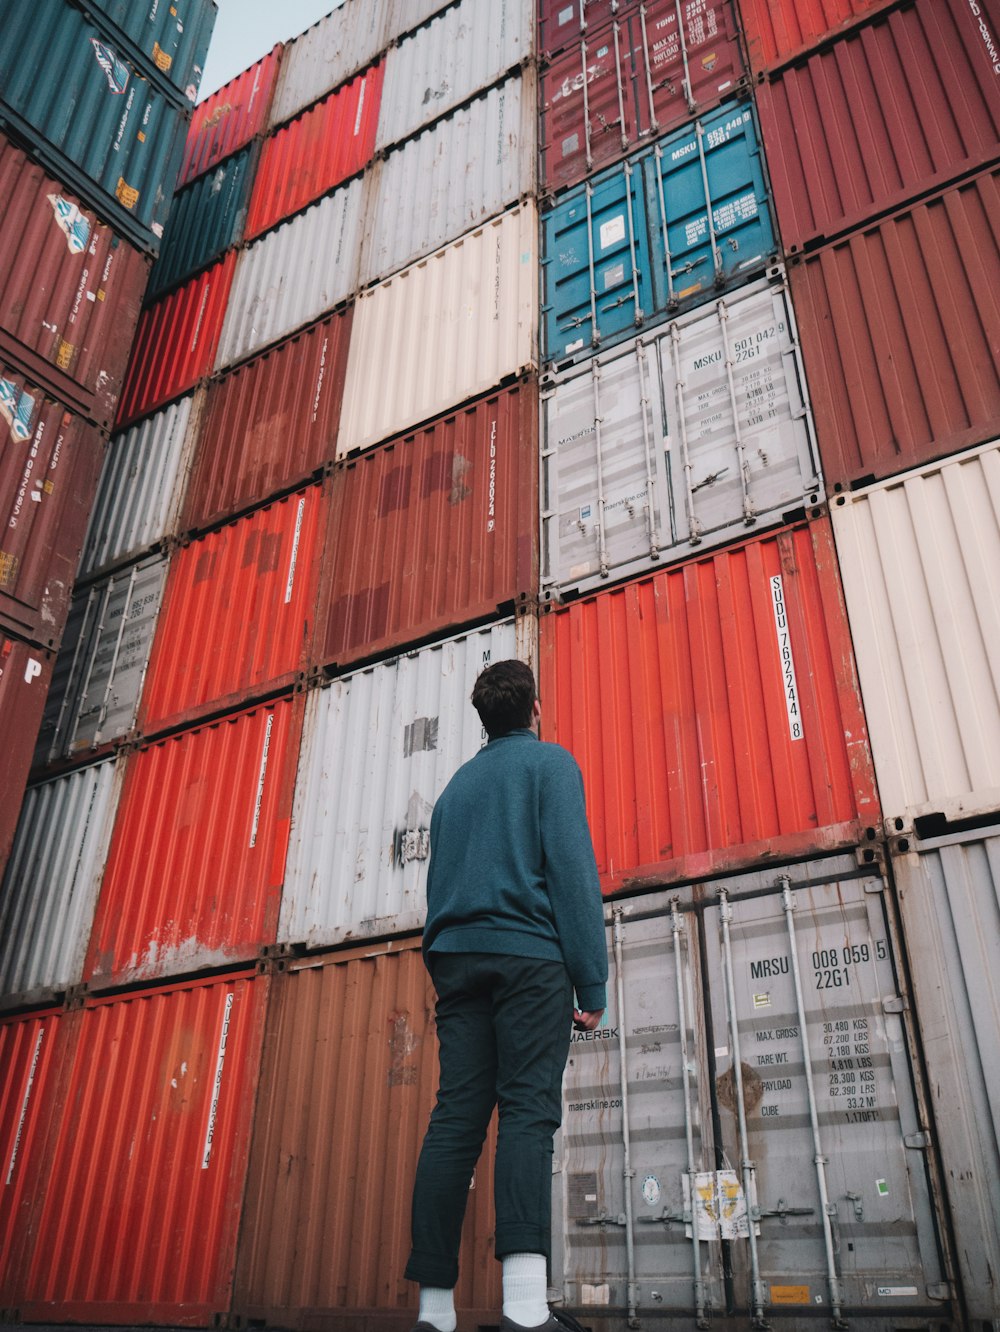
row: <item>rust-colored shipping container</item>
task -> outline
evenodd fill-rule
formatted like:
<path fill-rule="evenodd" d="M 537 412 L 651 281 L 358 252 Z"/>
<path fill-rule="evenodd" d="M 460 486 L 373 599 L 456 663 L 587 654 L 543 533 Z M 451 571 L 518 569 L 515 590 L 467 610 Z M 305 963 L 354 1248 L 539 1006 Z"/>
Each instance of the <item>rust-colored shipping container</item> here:
<path fill-rule="evenodd" d="M 68 614 L 70 596 L 103 461 L 106 437 L 41 390 L 11 365 L 0 360 L 0 626 L 47 647 L 58 647 Z"/>
<path fill-rule="evenodd" d="M 336 1332 L 353 1332 L 362 1327 L 407 1330 L 413 1325 L 417 1287 L 402 1278 L 409 1247 L 409 1206 L 416 1161 L 438 1082 L 432 989 L 415 940 L 299 961 L 274 979 L 232 1305 L 238 1315 L 286 1328 L 323 1326 Z M 461 1326 L 496 1325 L 500 1303 L 500 1265 L 494 1260 L 492 1187 L 495 1132 L 492 1127 L 470 1188 L 455 1298 Z M 377 1310 L 377 1321 L 368 1322 L 364 1312 Z"/>
<path fill-rule="evenodd" d="M 180 549 L 172 560 L 138 716 L 138 728 L 147 736 L 210 713 L 219 713 L 294 684 L 308 666 L 313 637 L 317 571 L 316 549 L 326 510 L 324 489 L 317 483 L 232 522 Z"/>
<path fill-rule="evenodd" d="M 9 355 L 67 405 L 104 428 L 112 424 L 149 272 L 149 261 L 82 206 L 80 200 L 47 174 L 10 140 L 0 134 L 0 354 Z"/>
<path fill-rule="evenodd" d="M 550 57 L 582 38 L 589 32 L 596 33 L 625 11 L 637 7 L 640 0 L 538 0 L 538 47 L 540 56 Z"/>
<path fill-rule="evenodd" d="M 324 562 L 330 577 L 320 602 L 326 613 L 322 661 L 341 666 L 425 638 L 437 631 L 486 619 L 535 590 L 537 583 L 537 542 L 538 400 L 536 380 L 529 379 L 504 391 L 490 395 L 340 466 L 333 475 L 330 534 Z"/>
<path fill-rule="evenodd" d="M 824 474 L 829 491 L 884 478 L 996 437 L 1000 432 L 1000 297 L 994 276 L 1000 269 L 1000 170 L 994 170 L 823 248 L 788 266 Z"/>
<path fill-rule="evenodd" d="M 231 251 L 215 264 L 145 310 L 140 320 L 121 398 L 117 425 L 120 429 L 181 395 L 210 373 L 214 364 L 237 260 L 236 252 Z"/>
<path fill-rule="evenodd" d="M 306 478 L 335 458 L 354 306 L 344 308 L 209 384 L 197 453 L 187 491 L 181 528 L 196 531 L 261 501 Z"/>
<path fill-rule="evenodd" d="M 6 866 L 11 849 L 54 665 L 54 654 L 28 645 L 0 631 L 0 787 L 3 797 L 0 807 L 0 879 Z"/>
<path fill-rule="evenodd" d="M 203 101 L 194 109 L 176 187 L 180 189 L 189 182 L 250 142 L 265 131 L 283 46 L 279 43 L 264 57 Z"/>
<path fill-rule="evenodd" d="M 252 960 L 274 939 L 288 842 L 293 791 L 302 725 L 301 696 L 258 707 L 142 747 L 129 760 L 83 976 L 95 986 L 154 980 Z"/>
<path fill-rule="evenodd" d="M 1000 89 L 994 45 L 992 59 L 971 6 L 919 0 L 881 15 L 791 67 L 757 89 L 757 104 L 784 248 L 790 254 L 862 225 L 865 221 L 995 162 L 1000 155 Z"/>
<path fill-rule="evenodd" d="M 301 115 L 274 131 L 263 144 L 248 211 L 245 238 L 251 240 L 363 169 L 372 158 L 380 106 L 384 67 L 381 62 L 372 66 Z"/>
<path fill-rule="evenodd" d="M 44 1150 L 27 1165 L 25 1187 L 34 1193 L 33 1219 L 20 1236 L 12 1303 L 21 1321 L 216 1327 L 228 1309 L 269 982 L 250 970 L 171 988 L 143 990 L 112 999 L 88 997 L 81 1008 L 64 1015 L 53 1055 L 52 1090 L 46 1098 Z"/>
<path fill-rule="evenodd" d="M 776 66 L 838 34 L 846 31 L 879 10 L 896 3 L 900 0 L 738 0 L 742 29 L 751 67 L 754 73 Z"/>
<path fill-rule="evenodd" d="M 738 865 L 784 860 L 863 842 L 880 819 L 872 762 L 829 522 L 823 518 L 659 572 L 544 614 L 540 624 L 540 683 L 542 738 L 566 745 L 582 765 L 589 819 L 605 893 L 713 874 Z"/>

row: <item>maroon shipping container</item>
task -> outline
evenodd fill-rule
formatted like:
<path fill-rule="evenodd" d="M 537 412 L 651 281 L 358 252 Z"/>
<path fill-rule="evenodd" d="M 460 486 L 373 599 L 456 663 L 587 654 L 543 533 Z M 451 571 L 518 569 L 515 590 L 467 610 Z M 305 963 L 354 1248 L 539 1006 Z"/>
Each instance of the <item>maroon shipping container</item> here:
<path fill-rule="evenodd" d="M 738 0 L 741 22 L 751 66 L 754 73 L 776 66 L 863 21 L 873 13 L 890 5 L 898 4 L 900 0 Z M 978 6 L 980 0 L 970 0 Z"/>
<path fill-rule="evenodd" d="M 103 460 L 105 437 L 0 359 L 0 560 L 0 624 L 31 641 L 55 647 L 61 639 L 76 571 Z"/>
<path fill-rule="evenodd" d="M 209 386 L 193 469 L 187 490 L 181 529 L 197 531 L 301 482 L 334 459 L 353 316 L 351 305 L 214 381 Z"/>
<path fill-rule="evenodd" d="M 200 103 L 193 112 L 176 189 L 180 188 L 265 132 L 283 46 L 279 43 L 263 58 Z"/>
<path fill-rule="evenodd" d="M 1000 293 L 995 275 L 1000 271 L 1000 170 L 992 171 L 810 254 L 788 267 L 826 483 L 833 490 L 900 472 L 1000 436 Z"/>
<path fill-rule="evenodd" d="M 816 245 L 989 164 L 1000 158 L 1000 79 L 979 25 L 969 5 L 922 0 L 876 17 L 758 88 L 757 105 L 785 253 Z"/>
<path fill-rule="evenodd" d="M 637 8 L 640 0 L 538 0 L 539 54 L 547 59 L 586 36 L 588 32 L 595 33 L 628 10 Z"/>
<path fill-rule="evenodd" d="M 9 857 L 54 664 L 54 655 L 0 633 L 0 771 L 0 880 Z"/>
<path fill-rule="evenodd" d="M 742 57 L 730 0 L 706 0 L 696 9 L 679 7 L 675 0 L 649 0 L 641 6 L 628 10 L 610 26 L 587 35 L 557 57 L 542 73 L 540 144 L 543 186 L 550 192 L 575 184 L 605 165 L 717 104 L 724 97 L 733 95 L 743 76 Z"/>
<path fill-rule="evenodd" d="M 320 605 L 328 607 L 322 661 L 340 666 L 425 638 L 435 632 L 486 618 L 536 588 L 538 413 L 537 382 L 532 379 L 477 401 L 338 467 L 333 477 L 330 533 L 324 563 L 330 574 Z"/>
<path fill-rule="evenodd" d="M 10 357 L 58 398 L 90 420 L 107 428 L 113 419 L 149 273 L 149 261 L 81 206 L 79 199 L 46 174 L 15 145 L 0 134 L 0 354 Z"/>

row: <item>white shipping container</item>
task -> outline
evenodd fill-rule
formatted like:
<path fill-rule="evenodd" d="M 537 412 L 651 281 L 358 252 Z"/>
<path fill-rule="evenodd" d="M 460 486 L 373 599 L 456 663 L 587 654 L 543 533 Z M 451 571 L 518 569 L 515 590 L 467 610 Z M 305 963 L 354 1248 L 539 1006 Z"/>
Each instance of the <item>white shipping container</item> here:
<path fill-rule="evenodd" d="M 28 789 L 0 893 L 0 996 L 5 1006 L 38 1001 L 80 983 L 122 780 L 122 762 L 111 759 Z"/>
<path fill-rule="evenodd" d="M 424 918 L 430 815 L 436 799 L 458 767 L 480 749 L 487 739 L 469 699 L 476 677 L 491 662 L 514 657 L 529 658 L 532 616 L 510 620 L 353 672 L 315 691 L 308 700 L 277 941 L 315 947 L 418 929 Z"/>
<path fill-rule="evenodd" d="M 531 56 L 534 25 L 533 7 L 522 0 L 460 0 L 388 50 L 376 142 L 376 150 L 388 147 L 444 115 Z M 524 146 L 521 151 L 534 155 L 534 149 Z"/>
<path fill-rule="evenodd" d="M 819 460 L 790 299 L 785 283 L 763 280 L 566 371 L 542 379 L 541 589 L 551 592 L 589 589 L 787 520 L 790 514 L 822 499 Z"/>
<path fill-rule="evenodd" d="M 282 124 L 348 79 L 353 74 L 372 62 L 385 46 L 393 0 L 348 0 L 291 41 L 285 44 L 270 113 L 269 130 Z"/>
<path fill-rule="evenodd" d="M 370 220 L 362 249 L 360 285 L 365 285 L 392 273 L 468 231 L 534 191 L 536 121 L 534 79 L 517 74 L 404 144 L 374 166 L 369 178 Z"/>
<path fill-rule="evenodd" d="M 337 448 L 339 457 L 425 421 L 537 364 L 537 216 L 534 202 L 529 200 L 379 285 L 357 296 Z"/>
<path fill-rule="evenodd" d="M 995 442 L 834 499 L 831 514 L 883 812 L 889 832 L 908 830 L 916 819 L 937 813 L 953 820 L 1000 811 L 1000 591 L 995 574 L 1000 567 L 1000 443 Z"/>
<path fill-rule="evenodd" d="M 240 252 L 220 340 L 215 369 L 245 358 L 332 309 L 356 290 L 366 191 L 366 178 L 360 176 Z"/>
<path fill-rule="evenodd" d="M 425 22 L 453 2 L 453 0 L 389 0 L 387 21 L 385 35 L 385 45 L 389 45 L 402 35 L 409 32 Z M 533 0 L 521 0 L 530 10 Z"/>

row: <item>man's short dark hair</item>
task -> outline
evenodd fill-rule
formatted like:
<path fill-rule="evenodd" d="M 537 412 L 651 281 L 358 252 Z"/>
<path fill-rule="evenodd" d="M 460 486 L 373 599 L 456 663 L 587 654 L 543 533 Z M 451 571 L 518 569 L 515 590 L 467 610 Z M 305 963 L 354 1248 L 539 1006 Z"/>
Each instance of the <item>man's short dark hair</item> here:
<path fill-rule="evenodd" d="M 538 695 L 531 667 L 517 660 L 502 660 L 484 669 L 477 678 L 471 697 L 472 704 L 476 708 L 488 736 L 493 739 L 519 728 L 527 728 L 531 725 L 533 704 Z"/>

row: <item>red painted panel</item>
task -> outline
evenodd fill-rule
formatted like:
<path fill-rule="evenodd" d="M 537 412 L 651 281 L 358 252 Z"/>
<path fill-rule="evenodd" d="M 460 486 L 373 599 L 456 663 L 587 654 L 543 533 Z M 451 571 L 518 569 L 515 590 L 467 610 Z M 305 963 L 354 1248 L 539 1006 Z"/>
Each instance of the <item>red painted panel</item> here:
<path fill-rule="evenodd" d="M 0 771 L 0 791 L 4 794 L 0 804 L 0 880 L 9 857 L 54 664 L 54 655 L 0 633 Z"/>
<path fill-rule="evenodd" d="M 112 423 L 149 273 L 149 261 L 82 206 L 79 199 L 46 174 L 16 146 L 0 134 L 0 347 L 69 406 L 105 428 Z"/>
<path fill-rule="evenodd" d="M 779 64 L 862 21 L 873 13 L 899 0 L 738 0 L 741 22 L 752 70 L 756 73 Z"/>
<path fill-rule="evenodd" d="M 572 185 L 628 152 L 696 116 L 734 93 L 744 73 L 731 0 L 706 0 L 695 9 L 688 5 L 679 28 L 677 0 L 651 0 L 626 12 L 610 26 L 587 35 L 554 59 L 541 76 L 541 156 L 543 185 L 551 191 Z"/>
<path fill-rule="evenodd" d="M 264 945 L 274 942 L 288 840 L 293 791 L 302 723 L 301 697 L 262 706 L 146 746 L 129 758 L 83 978 L 104 985 L 156 979 L 254 959 Z"/>
<path fill-rule="evenodd" d="M 340 665 L 424 638 L 433 632 L 487 617 L 537 586 L 537 482 L 538 426 L 537 385 L 533 380 L 480 400 L 355 459 L 335 471 L 331 496 L 331 529 L 324 561 L 330 581 L 321 601 L 327 616 L 322 660 Z"/>
<path fill-rule="evenodd" d="M 197 454 L 186 494 L 182 530 L 197 530 L 250 506 L 313 474 L 335 456 L 353 314 L 351 305 L 212 382 L 208 390 Z"/>
<path fill-rule="evenodd" d="M 179 551 L 172 559 L 139 712 L 138 727 L 147 735 L 210 712 L 226 710 L 295 682 L 297 673 L 307 669 L 312 644 L 317 570 L 316 549 L 326 510 L 324 490 L 317 483 L 196 540 Z"/>
<path fill-rule="evenodd" d="M 228 1310 L 269 982 L 245 972 L 170 989 L 141 991 L 110 1000 L 88 999 L 83 1008 L 61 1019 L 67 1028 L 56 1050 L 59 1082 L 43 1164 L 34 1177 L 39 1197 L 17 1306 L 24 1321 L 209 1326 Z"/>
<path fill-rule="evenodd" d="M 302 208 L 363 168 L 372 159 L 380 105 L 384 67 L 380 62 L 352 79 L 309 110 L 276 130 L 264 143 L 248 211 L 245 235 L 248 241 Z"/>
<path fill-rule="evenodd" d="M 585 37 L 588 31 L 595 33 L 626 11 L 636 8 L 640 0 L 538 0 L 539 54 L 550 57 Z"/>
<path fill-rule="evenodd" d="M 117 425 L 122 428 L 184 393 L 212 371 L 222 329 L 237 259 L 236 252 L 230 251 L 224 258 L 147 309 L 141 317 L 121 399 Z"/>
<path fill-rule="evenodd" d="M 1000 79 L 989 55 L 980 24 L 968 5 L 941 4 L 939 0 L 921 0 L 880 16 L 759 87 L 756 99 L 785 252 L 815 245 L 1000 158 Z"/>
<path fill-rule="evenodd" d="M 283 46 L 277 44 L 269 54 L 200 103 L 193 113 L 176 188 L 180 190 L 184 185 L 245 145 L 265 131 Z"/>
<path fill-rule="evenodd" d="M 1000 170 L 994 170 L 815 252 L 789 266 L 791 286 L 827 487 L 832 490 L 869 478 L 883 478 L 986 441 L 1000 435 L 1000 294 L 994 276 L 1000 269 Z"/>
<path fill-rule="evenodd" d="M 540 688 L 543 736 L 573 751 L 583 770 L 591 829 L 605 892 L 705 875 L 764 859 L 779 861 L 859 842 L 881 818 L 830 525 L 822 519 L 636 580 L 543 615 L 540 626 Z"/>

